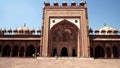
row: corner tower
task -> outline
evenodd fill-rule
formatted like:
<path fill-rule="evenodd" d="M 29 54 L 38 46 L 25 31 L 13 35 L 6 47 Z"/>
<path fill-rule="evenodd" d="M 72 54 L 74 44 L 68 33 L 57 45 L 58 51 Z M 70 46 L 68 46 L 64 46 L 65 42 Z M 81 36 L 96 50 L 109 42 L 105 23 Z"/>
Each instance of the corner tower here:
<path fill-rule="evenodd" d="M 66 1 L 63 1 L 62 5 L 60 7 L 58 2 L 54 2 L 53 6 L 52 4 L 51 6 L 49 2 L 45 2 L 44 4 L 43 13 L 43 21 L 42 28 L 43 26 L 42 45 L 42 56 L 47 57 L 56 56 L 54 55 L 61 56 L 65 56 L 72 57 L 70 56 L 83 57 L 89 57 L 89 42 L 88 27 L 88 23 L 87 8 L 86 3 L 85 1 L 81 1 L 78 6 L 77 4 L 76 6 L 76 2 L 73 0 L 71 3 L 71 5 L 68 5 Z"/>

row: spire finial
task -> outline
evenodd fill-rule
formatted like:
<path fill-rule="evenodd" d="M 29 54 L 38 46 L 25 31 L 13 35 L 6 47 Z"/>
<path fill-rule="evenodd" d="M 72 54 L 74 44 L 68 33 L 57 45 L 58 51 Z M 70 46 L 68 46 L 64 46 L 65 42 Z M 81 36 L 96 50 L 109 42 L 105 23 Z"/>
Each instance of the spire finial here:
<path fill-rule="evenodd" d="M 105 23 L 104 26 L 107 26 Z"/>
<path fill-rule="evenodd" d="M 26 26 L 25 22 L 24 24 L 24 28 Z"/>

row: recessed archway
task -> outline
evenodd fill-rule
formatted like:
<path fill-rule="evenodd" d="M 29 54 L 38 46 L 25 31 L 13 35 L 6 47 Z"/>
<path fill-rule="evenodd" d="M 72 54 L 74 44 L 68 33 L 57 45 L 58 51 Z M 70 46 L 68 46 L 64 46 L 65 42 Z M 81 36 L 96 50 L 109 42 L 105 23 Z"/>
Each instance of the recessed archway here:
<path fill-rule="evenodd" d="M 113 46 L 113 54 L 114 58 L 118 58 L 119 56 L 119 54 L 117 46 Z"/>
<path fill-rule="evenodd" d="M 91 46 L 90 48 L 90 57 L 94 57 L 93 54 L 93 50 Z"/>
<path fill-rule="evenodd" d="M 61 56 L 65 57 L 68 56 L 68 51 L 66 47 L 63 47 L 61 51 Z"/>
<path fill-rule="evenodd" d="M 31 46 L 28 46 L 26 52 L 26 56 L 29 57 L 35 56 L 35 47 L 33 45 L 29 45 Z"/>
<path fill-rule="evenodd" d="M 57 48 L 53 49 L 53 57 L 56 56 L 57 56 L 57 49 L 55 49 Z"/>
<path fill-rule="evenodd" d="M 76 50 L 74 49 L 72 49 L 72 56 L 74 57 L 78 56 L 76 54 Z"/>
<path fill-rule="evenodd" d="M 101 46 L 97 46 L 95 49 L 95 58 L 104 58 L 104 51 L 102 47 Z"/>
<path fill-rule="evenodd" d="M 10 56 L 11 49 L 9 45 L 6 45 L 3 49 L 2 53 L 3 51 L 2 56 Z"/>
<path fill-rule="evenodd" d="M 13 56 L 18 56 L 18 46 L 14 46 L 13 48 L 12 55 Z"/>

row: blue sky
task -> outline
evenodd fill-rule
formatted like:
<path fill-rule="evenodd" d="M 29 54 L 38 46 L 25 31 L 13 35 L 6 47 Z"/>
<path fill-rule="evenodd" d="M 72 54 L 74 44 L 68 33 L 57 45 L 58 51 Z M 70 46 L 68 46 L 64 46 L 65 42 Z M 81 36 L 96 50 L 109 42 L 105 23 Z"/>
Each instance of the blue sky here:
<path fill-rule="evenodd" d="M 15 27 L 20 27 L 24 25 L 25 24 L 30 28 L 32 29 L 34 27 L 35 29 L 39 29 L 37 28 L 41 27 L 42 21 L 42 12 L 44 0 L 0 0 L 0 28 L 1 28 L 5 29 L 3 28 L 9 29 L 11 27 L 13 29 L 17 28 Z M 120 29 L 120 0 L 86 0 L 87 2 L 88 9 L 89 23 L 89 27 L 94 28 L 92 29 L 101 28 L 104 24 L 108 24 L 107 25 L 115 28 Z M 57 1 L 61 4 L 63 0 L 56 0 Z M 48 0 L 52 4 L 55 0 Z M 70 4 L 72 0 L 65 0 Z M 81 1 L 79 0 L 74 0 L 78 3 L 77 4 Z"/>

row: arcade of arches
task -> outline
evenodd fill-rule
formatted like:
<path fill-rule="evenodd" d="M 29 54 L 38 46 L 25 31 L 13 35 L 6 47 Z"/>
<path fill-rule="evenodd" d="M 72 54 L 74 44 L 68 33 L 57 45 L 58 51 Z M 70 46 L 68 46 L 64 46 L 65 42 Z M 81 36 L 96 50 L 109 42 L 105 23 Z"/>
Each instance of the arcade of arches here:
<path fill-rule="evenodd" d="M 91 45 L 90 50 L 90 57 L 99 58 L 120 58 L 120 47 L 116 45 L 105 46 L 101 45 Z"/>
<path fill-rule="evenodd" d="M 0 56 L 7 57 L 35 57 L 40 56 L 40 49 L 41 47 L 40 46 L 30 45 L 25 46 L 13 45 L 13 46 L 9 44 L 5 45 L 4 46 L 0 45 Z"/>

